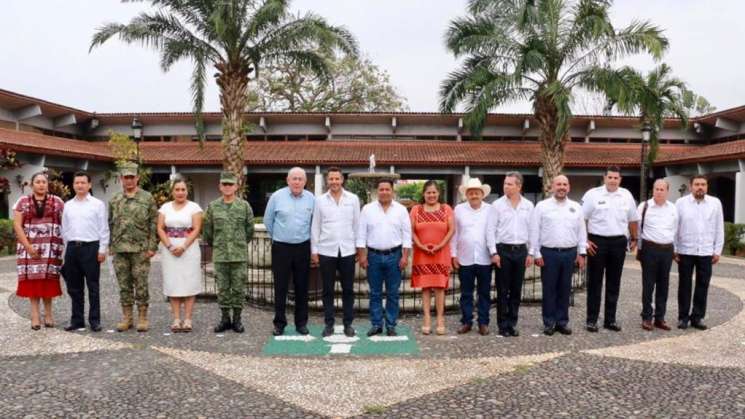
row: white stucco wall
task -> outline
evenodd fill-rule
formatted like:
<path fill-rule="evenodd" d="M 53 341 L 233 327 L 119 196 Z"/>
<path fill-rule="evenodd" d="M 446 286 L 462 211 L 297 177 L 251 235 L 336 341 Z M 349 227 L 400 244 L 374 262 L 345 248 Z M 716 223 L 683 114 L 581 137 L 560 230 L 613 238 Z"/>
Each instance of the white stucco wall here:
<path fill-rule="evenodd" d="M 36 165 L 25 164 L 19 168 L 0 172 L 0 175 L 5 177 L 9 180 L 10 186 L 10 192 L 7 196 L 8 201 L 9 215 L 12 217 L 13 206 L 18 199 L 23 195 L 31 193 L 31 186 L 19 187 L 17 180 L 17 176 L 20 175 L 24 181 L 30 185 L 31 176 L 36 173 L 44 170 L 44 167 Z"/>
<path fill-rule="evenodd" d="M 219 173 L 211 173 L 195 174 L 191 173 L 184 176 L 192 181 L 194 192 L 194 196 L 190 198 L 204 209 L 212 201 L 220 197 L 219 184 Z"/>

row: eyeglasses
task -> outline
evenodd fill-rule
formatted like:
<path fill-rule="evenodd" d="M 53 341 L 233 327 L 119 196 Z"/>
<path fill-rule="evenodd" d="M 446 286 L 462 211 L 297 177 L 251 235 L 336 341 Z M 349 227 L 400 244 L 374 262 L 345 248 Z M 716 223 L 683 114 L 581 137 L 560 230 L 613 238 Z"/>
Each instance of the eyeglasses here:
<path fill-rule="evenodd" d="M 235 183 L 223 183 L 225 182 L 221 183 L 221 186 L 235 186 Z"/>
<path fill-rule="evenodd" d="M 125 179 L 133 179 L 137 176 L 131 175 L 126 175 L 122 177 Z"/>

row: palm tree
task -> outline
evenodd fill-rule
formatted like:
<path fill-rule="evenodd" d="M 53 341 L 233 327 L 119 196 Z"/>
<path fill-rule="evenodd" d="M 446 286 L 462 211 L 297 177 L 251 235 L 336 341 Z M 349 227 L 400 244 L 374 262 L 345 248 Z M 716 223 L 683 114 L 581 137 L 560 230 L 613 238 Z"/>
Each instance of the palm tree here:
<path fill-rule="evenodd" d="M 92 39 L 90 50 L 101 45 L 116 35 L 127 44 L 138 43 L 160 51 L 160 64 L 163 71 L 168 71 L 174 63 L 189 58 L 194 64 L 191 80 L 191 88 L 197 128 L 201 138 L 203 134 L 202 111 L 208 66 L 214 67 L 223 116 L 223 167 L 237 176 L 243 187 L 243 168 L 245 164 L 245 134 L 247 127 L 243 117 L 249 80 L 256 77 L 264 64 L 280 59 L 290 60 L 300 67 L 321 75 L 328 75 L 328 64 L 325 58 L 335 52 L 357 56 L 358 47 L 355 39 L 346 29 L 329 25 L 322 17 L 309 13 L 302 16 L 292 15 L 289 10 L 290 0 L 148 0 L 156 11 L 140 13 L 127 24 L 108 23 L 98 28 Z"/>
<path fill-rule="evenodd" d="M 663 63 L 649 72 L 645 75 L 628 66 L 617 69 L 602 69 L 597 71 L 595 77 L 596 83 L 594 87 L 601 90 L 607 95 L 609 108 L 615 108 L 623 114 L 639 116 L 640 127 L 649 127 L 649 149 L 646 165 L 651 169 L 656 158 L 659 145 L 658 133 L 663 128 L 664 118 L 669 117 L 679 118 L 682 129 L 688 127 L 689 105 L 686 98 L 692 94 L 687 88 L 685 83 L 672 75 L 672 70 L 668 65 Z M 645 186 L 646 174 L 643 161 L 641 173 L 641 199 L 646 198 L 646 190 Z M 644 144 L 642 144 L 642 160 L 644 157 Z"/>
<path fill-rule="evenodd" d="M 651 54 L 655 59 L 660 58 L 669 45 L 659 28 L 645 21 L 636 21 L 621 29 L 615 29 L 608 15 L 612 0 L 580 0 L 573 2 L 562 0 L 469 0 L 467 16 L 453 20 L 445 36 L 446 46 L 456 57 L 464 59 L 461 68 L 453 72 L 442 82 L 440 107 L 443 112 L 452 112 L 460 103 L 465 102 L 465 123 L 474 134 L 480 134 L 489 110 L 512 101 L 532 100 L 534 117 L 540 130 L 541 158 L 544 170 L 543 182 L 544 192 L 548 191 L 552 178 L 561 172 L 571 116 L 570 102 L 577 87 L 594 86 L 596 70 L 621 57 L 643 52 Z"/>
<path fill-rule="evenodd" d="M 615 70 L 606 69 L 596 73 L 596 87 L 601 88 L 608 98 L 610 108 L 614 107 L 620 112 L 627 115 L 639 115 L 640 128 L 648 125 L 651 129 L 650 134 L 650 148 L 647 161 L 650 166 L 654 163 L 659 145 L 658 133 L 663 127 L 664 119 L 671 117 L 679 118 L 682 129 L 688 126 L 689 111 L 684 96 L 690 92 L 683 81 L 672 76 L 672 70 L 668 65 L 663 63 L 644 75 L 630 67 L 625 67 Z"/>

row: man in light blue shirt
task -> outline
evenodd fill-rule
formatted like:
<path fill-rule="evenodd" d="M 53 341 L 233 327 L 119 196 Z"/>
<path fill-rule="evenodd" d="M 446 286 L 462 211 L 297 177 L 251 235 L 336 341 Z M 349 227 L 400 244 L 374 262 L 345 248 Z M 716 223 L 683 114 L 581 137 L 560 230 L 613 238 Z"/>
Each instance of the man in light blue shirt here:
<path fill-rule="evenodd" d="M 308 282 L 310 267 L 310 243 L 311 221 L 315 202 L 313 194 L 304 189 L 307 179 L 303 168 L 295 167 L 288 172 L 287 181 L 288 186 L 273 193 L 268 202 L 264 216 L 264 222 L 272 242 L 272 271 L 274 279 L 275 306 L 274 329 L 273 334 L 277 336 L 282 335 L 287 324 L 285 310 L 290 279 L 292 278 L 295 292 L 295 303 L 294 318 L 296 331 L 303 336 L 309 333 L 307 326 L 308 316 Z"/>

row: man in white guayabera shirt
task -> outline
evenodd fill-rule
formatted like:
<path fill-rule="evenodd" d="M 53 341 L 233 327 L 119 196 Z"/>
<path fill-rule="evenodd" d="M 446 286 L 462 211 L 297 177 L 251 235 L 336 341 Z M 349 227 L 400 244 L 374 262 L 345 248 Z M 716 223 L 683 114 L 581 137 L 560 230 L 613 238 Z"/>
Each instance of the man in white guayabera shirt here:
<path fill-rule="evenodd" d="M 378 200 L 365 205 L 360 214 L 356 240 L 358 259 L 361 267 L 367 269 L 368 282 L 370 287 L 370 313 L 371 327 L 366 335 L 371 336 L 383 333 L 384 320 L 387 336 L 397 336 L 396 327 L 399 310 L 399 290 L 403 272 L 407 264 L 412 245 L 411 223 L 406 207 L 393 200 L 393 179 L 382 179 L 377 182 Z M 382 292 L 384 283 L 386 292 L 385 314 L 383 313 Z"/>
<path fill-rule="evenodd" d="M 570 184 L 567 176 L 559 175 L 552 180 L 551 192 L 553 196 L 538 203 L 535 208 L 531 217 L 531 230 L 530 241 L 536 266 L 541 267 L 541 277 L 543 294 L 542 307 L 544 334 L 551 336 L 557 331 L 567 336 L 573 332 L 569 327 L 569 307 L 571 288 L 571 281 L 575 265 L 584 268 L 587 242 L 586 228 L 581 206 L 567 197 L 570 190 Z"/>
<path fill-rule="evenodd" d="M 337 272 L 339 273 L 342 290 L 342 299 L 344 334 L 348 337 L 356 336 L 352 325 L 354 314 L 354 281 L 356 252 L 355 241 L 360 211 L 360 202 L 357 196 L 343 188 L 344 176 L 339 168 L 333 166 L 327 170 L 326 178 L 327 192 L 316 198 L 311 226 L 311 263 L 319 266 L 323 284 L 323 299 L 325 327 L 323 333 L 324 338 L 334 333 L 334 292 Z"/>
<path fill-rule="evenodd" d="M 518 336 L 517 323 L 523 283 L 526 268 L 532 266 L 533 258 L 528 253 L 530 249 L 529 243 L 529 235 L 530 219 L 534 206 L 529 200 L 522 196 L 523 176 L 518 172 L 510 172 L 505 175 L 503 186 L 504 195 L 492 204 L 495 212 L 494 222 L 490 224 L 492 230 L 487 234 L 487 242 L 493 263 L 496 267 L 497 303 L 497 320 L 500 336 Z"/>
<path fill-rule="evenodd" d="M 642 270 L 642 329 L 650 331 L 656 327 L 669 332 L 670 328 L 665 321 L 666 306 L 668 297 L 669 281 L 669 275 L 673 257 L 673 245 L 678 223 L 678 213 L 675 205 L 667 200 L 670 185 L 664 179 L 658 179 L 653 186 L 653 198 L 639 204 L 637 211 L 640 219 L 639 226 L 641 241 L 637 251 L 637 259 L 641 262 Z M 651 306 L 654 292 L 654 308 Z"/>
<path fill-rule="evenodd" d="M 708 183 L 705 177 L 699 175 L 692 178 L 690 182 L 691 194 L 680 198 L 675 202 L 679 216 L 678 229 L 675 242 L 675 259 L 678 263 L 679 283 L 678 295 L 679 319 L 678 328 L 685 329 L 690 325 L 699 330 L 704 330 L 708 327 L 702 322 L 705 315 L 709 283 L 712 273 L 712 265 L 718 262 L 723 248 L 724 240 L 724 226 L 722 206 L 718 198 L 708 195 Z M 695 286 L 693 293 L 693 308 L 691 308 L 692 281 L 694 269 L 696 273 Z"/>

